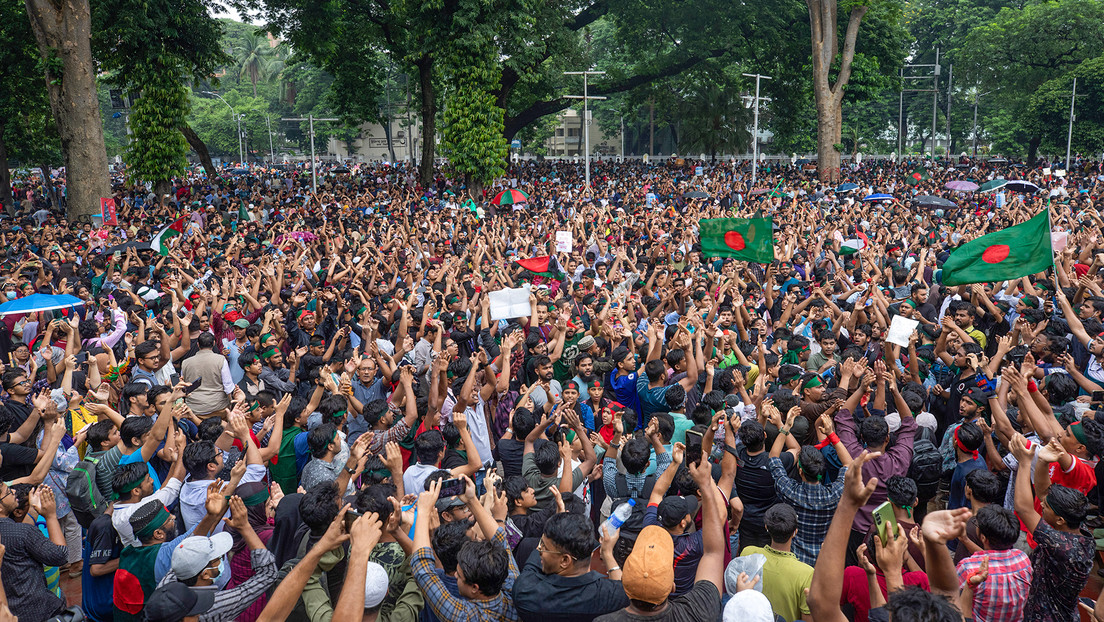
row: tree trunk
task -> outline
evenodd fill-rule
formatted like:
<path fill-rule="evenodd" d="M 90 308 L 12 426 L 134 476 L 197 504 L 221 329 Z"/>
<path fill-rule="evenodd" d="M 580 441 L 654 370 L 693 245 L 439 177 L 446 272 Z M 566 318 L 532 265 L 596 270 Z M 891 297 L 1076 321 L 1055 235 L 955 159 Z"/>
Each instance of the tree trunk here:
<path fill-rule="evenodd" d="M 7 164 L 7 155 L 6 144 L 3 138 L 4 132 L 3 124 L 0 124 L 0 209 L 9 209 L 13 207 L 14 203 L 14 198 L 11 189 L 11 182 L 10 173 Z"/>
<path fill-rule="evenodd" d="M 209 180 L 214 181 L 219 177 L 211 159 L 208 149 L 205 144 L 190 126 L 186 123 L 179 129 L 192 149 L 196 152 L 207 174 Z"/>
<path fill-rule="evenodd" d="M 806 0 L 810 17 L 813 78 L 813 87 L 817 112 L 818 178 L 823 181 L 838 181 L 840 172 L 840 153 L 836 147 L 842 140 L 842 108 L 843 90 L 849 81 L 859 26 L 868 6 L 857 6 L 851 11 L 839 61 L 839 69 L 835 84 L 829 84 L 829 74 L 839 51 L 837 16 L 838 0 Z"/>
<path fill-rule="evenodd" d="M 383 127 L 387 143 L 387 147 L 389 152 L 390 160 L 392 163 L 396 162 L 393 140 L 391 129 L 391 121 L 390 117 L 383 119 Z"/>
<path fill-rule="evenodd" d="M 818 176 L 821 181 L 837 182 L 840 177 L 841 155 L 836 146 L 842 142 L 842 111 L 839 102 L 830 102 L 823 104 L 817 101 L 818 115 L 817 147 L 818 153 Z"/>
<path fill-rule="evenodd" d="M 1037 160 L 1037 152 L 1041 142 L 1041 136 L 1035 135 L 1030 137 L 1027 147 L 1027 158 L 1028 156 L 1027 166 L 1032 169 L 1035 165 Z"/>
<path fill-rule="evenodd" d="M 419 172 L 419 181 L 423 187 L 427 187 L 432 183 L 434 168 L 435 144 L 435 119 L 436 109 L 432 77 L 432 60 L 424 55 L 416 64 L 418 68 L 421 94 L 422 138 L 422 144 L 421 162 Z"/>
<path fill-rule="evenodd" d="M 68 191 L 68 209 L 70 218 L 99 213 L 99 198 L 111 196 L 108 175 L 108 165 L 96 87 L 95 73 L 90 44 L 91 17 L 89 0 L 25 0 L 30 22 L 46 66 L 45 74 L 51 107 L 61 141 L 66 167 L 66 183 Z M 61 74 L 55 72 L 52 57 L 61 61 Z"/>
<path fill-rule="evenodd" d="M 163 197 L 166 195 L 174 196 L 172 182 L 169 180 L 159 180 L 154 183 L 154 191 L 157 197 Z"/>
<path fill-rule="evenodd" d="M 53 183 L 50 175 L 51 167 L 47 165 L 40 165 L 39 168 L 44 180 L 44 187 L 46 191 L 47 197 L 53 207 L 61 210 L 61 205 L 57 190 Z M 100 210 L 99 201 L 96 200 L 97 214 Z M 111 196 L 109 193 L 102 196 L 106 197 Z"/>

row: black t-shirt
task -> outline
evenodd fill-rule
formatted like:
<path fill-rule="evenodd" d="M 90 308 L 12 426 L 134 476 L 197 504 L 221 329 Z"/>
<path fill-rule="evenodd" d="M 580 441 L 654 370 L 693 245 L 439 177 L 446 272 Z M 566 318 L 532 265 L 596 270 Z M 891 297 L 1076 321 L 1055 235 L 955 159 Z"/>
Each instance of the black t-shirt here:
<path fill-rule="evenodd" d="M 2 456 L 2 465 L 0 465 L 0 480 L 10 481 L 30 475 L 34 468 L 38 453 L 37 449 L 4 442 L 0 444 L 0 456 Z"/>
<path fill-rule="evenodd" d="M 666 608 L 663 612 L 657 615 L 643 616 L 631 614 L 625 609 L 596 618 L 594 622 L 699 622 L 719 619 L 721 611 L 721 596 L 717 587 L 710 581 L 698 581 L 690 591 L 680 596 L 670 598 Z"/>
<path fill-rule="evenodd" d="M 524 439 L 501 439 L 496 446 L 499 460 L 501 460 L 504 472 L 501 474 L 504 478 L 512 475 L 522 476 L 522 466 L 524 454 Z M 534 444 L 534 449 L 548 441 L 544 439 L 538 439 Z"/>
<path fill-rule="evenodd" d="M 769 455 L 766 450 L 754 455 L 749 455 L 747 448 L 742 446 L 737 449 L 739 465 L 735 480 L 735 489 L 744 506 L 744 514 L 739 528 L 742 538 L 746 536 L 752 540 L 751 544 L 756 545 L 765 538 L 769 544 L 769 538 L 764 525 L 764 516 L 766 511 L 777 502 L 777 498 L 774 480 L 769 467 Z M 780 457 L 784 467 L 789 471 L 794 463 L 793 453 L 783 452 Z M 742 540 L 741 545 L 746 545 Z"/>

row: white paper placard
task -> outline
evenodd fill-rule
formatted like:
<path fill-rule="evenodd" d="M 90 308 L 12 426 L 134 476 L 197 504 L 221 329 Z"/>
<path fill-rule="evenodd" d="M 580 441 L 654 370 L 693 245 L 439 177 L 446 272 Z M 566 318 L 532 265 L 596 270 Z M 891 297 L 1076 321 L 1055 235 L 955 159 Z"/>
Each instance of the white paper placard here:
<path fill-rule="evenodd" d="M 886 341 L 903 347 L 907 347 L 911 336 L 917 328 L 919 321 L 905 318 L 900 315 L 895 315 L 892 319 L 890 326 L 885 339 Z"/>
<path fill-rule="evenodd" d="M 572 249 L 572 231 L 557 231 L 555 236 L 556 244 L 556 251 L 570 253 Z"/>
<path fill-rule="evenodd" d="M 489 292 L 488 295 L 490 303 L 489 307 L 491 319 L 496 320 L 526 317 L 531 316 L 531 308 L 529 299 L 530 293 L 530 285 L 526 284 L 520 288 L 511 288 Z"/>

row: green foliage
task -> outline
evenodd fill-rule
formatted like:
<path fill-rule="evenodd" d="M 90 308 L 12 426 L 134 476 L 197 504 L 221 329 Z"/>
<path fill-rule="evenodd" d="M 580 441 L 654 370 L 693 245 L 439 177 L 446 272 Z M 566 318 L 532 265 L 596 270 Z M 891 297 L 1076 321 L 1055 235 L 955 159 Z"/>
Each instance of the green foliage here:
<path fill-rule="evenodd" d="M 441 154 L 449 159 L 449 167 L 466 180 L 479 186 L 490 183 L 505 172 L 508 144 L 503 134 L 504 110 L 497 105 L 492 89 L 502 77 L 500 71 L 492 56 L 494 50 L 489 44 L 490 38 L 471 37 L 464 48 L 455 50 L 448 66 L 452 88 L 447 92 L 446 103 L 442 116 Z"/>
<path fill-rule="evenodd" d="M 34 165 L 59 165 L 62 161 L 59 140 L 48 100 L 41 57 L 29 23 L 24 3 L 20 2 L 0 2 L 0 76 L 0 139 L 6 148 L 8 156 L 13 162 Z"/>
<path fill-rule="evenodd" d="M 1086 60 L 1067 74 L 1046 82 L 1031 96 L 1028 117 L 1025 126 L 1042 136 L 1042 148 L 1049 153 L 1064 153 L 1067 139 L 1069 110 L 1074 77 L 1077 78 L 1076 120 L 1073 127 L 1072 153 L 1098 152 L 1104 144 L 1104 56 Z"/>
<path fill-rule="evenodd" d="M 179 70 L 174 71 L 172 67 L 159 67 L 148 71 L 142 77 L 135 81 L 140 93 L 131 110 L 132 141 L 127 145 L 124 157 L 128 173 L 135 181 L 166 182 L 183 173 L 186 163 L 187 143 L 179 130 L 188 112 L 188 94 L 180 78 Z"/>

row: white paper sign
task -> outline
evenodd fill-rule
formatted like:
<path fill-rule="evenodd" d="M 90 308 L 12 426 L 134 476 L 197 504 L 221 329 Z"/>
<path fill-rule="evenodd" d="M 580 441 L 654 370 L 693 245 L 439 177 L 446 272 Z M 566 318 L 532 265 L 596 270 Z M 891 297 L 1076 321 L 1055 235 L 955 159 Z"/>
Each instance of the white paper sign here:
<path fill-rule="evenodd" d="M 1051 175 L 1051 169 L 1048 167 L 1044 167 L 1042 171 L 1043 176 L 1047 176 Z"/>
<path fill-rule="evenodd" d="M 900 315 L 895 315 L 892 319 L 885 341 L 904 347 L 908 347 L 910 337 L 915 331 L 920 321 L 905 318 Z"/>
<path fill-rule="evenodd" d="M 1060 251 L 1066 248 L 1068 241 L 1068 232 L 1062 231 L 1053 231 L 1051 234 L 1052 246 L 1052 250 L 1056 251 Z"/>
<path fill-rule="evenodd" d="M 570 253 L 572 249 L 572 231 L 557 231 L 555 236 L 556 242 L 556 248 L 557 252 L 563 252 Z"/>
<path fill-rule="evenodd" d="M 512 288 L 489 292 L 488 295 L 490 303 L 490 315 L 492 320 L 496 320 L 526 317 L 531 316 L 531 309 L 529 300 L 530 292 L 530 285 L 526 284 L 520 288 Z"/>
<path fill-rule="evenodd" d="M 695 175 L 698 176 L 702 176 L 703 174 L 703 168 L 702 166 L 699 166 L 695 167 Z"/>

